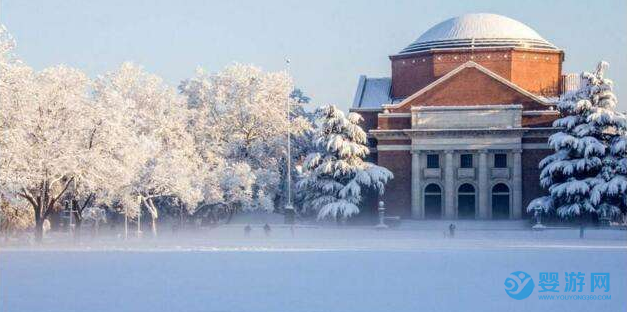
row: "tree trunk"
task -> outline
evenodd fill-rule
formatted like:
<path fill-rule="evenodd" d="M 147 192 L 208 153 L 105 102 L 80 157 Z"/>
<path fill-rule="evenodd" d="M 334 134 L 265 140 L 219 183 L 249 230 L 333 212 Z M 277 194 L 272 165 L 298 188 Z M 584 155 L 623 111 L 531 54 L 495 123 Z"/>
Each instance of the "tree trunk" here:
<path fill-rule="evenodd" d="M 78 203 L 79 202 L 75 199 L 74 198 L 71 202 L 71 212 L 74 216 L 75 224 L 74 235 L 74 239 L 75 243 L 76 243 L 80 242 L 81 236 L 82 220 L 83 222 L 82 214 L 82 210 Z"/>
<path fill-rule="evenodd" d="M 227 209 L 227 219 L 225 223 L 228 224 L 230 223 L 234 214 L 235 209 Z"/>
<path fill-rule="evenodd" d="M 179 226 L 179 230 L 182 230 L 183 228 L 184 223 L 183 219 L 184 219 L 183 211 L 183 207 L 180 203 L 179 205 L 179 209 L 180 219 Z"/>
<path fill-rule="evenodd" d="M 99 230 L 99 221 L 97 218 L 94 222 L 92 229 L 92 238 L 96 238 L 98 234 Z"/>
<path fill-rule="evenodd" d="M 151 218 L 151 228 L 153 237 L 157 238 L 157 229 L 156 218 L 152 217 L 154 218 Z"/>
<path fill-rule="evenodd" d="M 12 232 L 8 226 L 6 226 L 5 229 L 5 236 L 4 238 L 5 242 L 9 242 L 11 234 L 11 232 Z"/>
<path fill-rule="evenodd" d="M 36 216 L 35 219 L 35 240 L 37 243 L 41 243 L 43 239 L 43 219 L 40 217 Z"/>
<path fill-rule="evenodd" d="M 43 239 L 43 225 L 46 218 L 52 211 L 56 202 L 65 192 L 74 178 L 72 176 L 65 184 L 63 188 L 55 197 L 50 194 L 50 182 L 46 180 L 42 180 L 38 188 L 39 190 L 36 196 L 33 195 L 23 187 L 22 191 L 18 195 L 28 201 L 31 205 L 33 209 L 35 217 L 35 240 L 37 243 L 41 243 Z"/>
<path fill-rule="evenodd" d="M 74 235 L 74 239 L 75 243 L 81 242 L 80 241 L 81 237 L 82 219 L 78 218 L 75 218 L 75 224 Z"/>

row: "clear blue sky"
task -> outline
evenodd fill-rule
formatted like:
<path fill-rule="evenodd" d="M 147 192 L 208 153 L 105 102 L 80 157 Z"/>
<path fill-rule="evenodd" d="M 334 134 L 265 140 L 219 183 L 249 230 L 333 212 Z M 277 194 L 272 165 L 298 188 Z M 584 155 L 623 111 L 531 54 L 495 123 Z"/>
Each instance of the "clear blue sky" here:
<path fill-rule="evenodd" d="M 598 60 L 603 59 L 611 63 L 609 75 L 616 81 L 621 110 L 627 110 L 627 76 L 627 1 L 511 1 L 507 0 L 465 1 L 287 1 L 105 0 L 0 0 L 0 22 L 6 25 L 18 42 L 18 53 L 37 69 L 60 63 L 81 68 L 92 76 L 113 69 L 125 60 L 136 61 L 172 84 L 192 75 L 198 65 L 215 72 L 231 62 L 251 63 L 268 70 L 282 70 L 286 54 L 292 61 L 292 72 L 298 85 L 318 103 L 334 103 L 345 109 L 350 105 L 359 75 L 380 76 L 390 75 L 388 55 L 396 53 L 433 25 L 450 17 L 473 12 L 487 12 L 505 15 L 527 24 L 548 40 L 565 50 L 564 72 L 576 72 L 593 69 Z"/>

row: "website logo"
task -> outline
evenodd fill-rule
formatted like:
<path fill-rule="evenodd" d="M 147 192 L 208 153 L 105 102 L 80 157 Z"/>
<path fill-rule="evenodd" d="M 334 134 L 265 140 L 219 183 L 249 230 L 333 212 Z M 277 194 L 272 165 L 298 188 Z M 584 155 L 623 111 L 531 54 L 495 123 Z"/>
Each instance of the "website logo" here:
<path fill-rule="evenodd" d="M 535 285 L 533 280 L 530 275 L 521 271 L 517 271 L 512 273 L 507 277 L 504 284 L 506 293 L 512 298 L 517 300 L 521 300 L 526 298 L 530 296 L 534 289 Z"/>

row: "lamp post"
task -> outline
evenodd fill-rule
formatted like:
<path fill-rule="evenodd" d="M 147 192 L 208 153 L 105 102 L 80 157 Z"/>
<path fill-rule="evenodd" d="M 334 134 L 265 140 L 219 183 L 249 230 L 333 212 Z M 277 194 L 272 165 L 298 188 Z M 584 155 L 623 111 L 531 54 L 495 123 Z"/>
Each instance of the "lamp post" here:
<path fill-rule="evenodd" d="M 127 240 L 128 240 L 128 205 L 126 204 L 123 206 L 125 207 L 124 218 L 124 239 Z"/>
<path fill-rule="evenodd" d="M 377 229 L 387 229 L 388 227 L 385 223 L 385 211 L 384 202 L 380 200 L 378 209 L 379 223 L 374 227 Z"/>
<path fill-rule="evenodd" d="M 69 212 L 69 215 L 68 234 L 69 234 L 71 238 L 73 235 L 73 242 L 76 243 L 78 239 L 77 235 L 79 235 L 80 228 L 79 228 L 81 223 L 78 223 L 78 218 L 81 216 L 78 216 L 79 211 L 77 206 L 76 208 L 73 201 L 64 200 L 65 209 Z M 76 213 L 77 215 L 77 219 L 75 223 L 74 221 L 74 213 Z"/>
<path fill-rule="evenodd" d="M 606 209 L 603 209 L 599 218 L 599 222 L 602 227 L 609 227 L 610 225 L 611 218 L 609 216 Z"/>
<path fill-rule="evenodd" d="M 68 232 L 70 235 L 71 237 L 73 230 L 72 232 L 73 222 L 73 213 L 70 203 L 69 205 L 69 201 L 65 200 L 64 202 L 65 210 L 68 212 L 69 216 L 68 224 L 67 229 L 68 227 Z"/>
<path fill-rule="evenodd" d="M 290 123 L 291 125 L 290 116 L 290 97 L 291 91 L 288 90 L 286 98 L 286 109 L 287 131 L 287 192 L 287 203 L 285 209 L 284 224 L 294 224 L 295 218 L 295 213 L 294 208 L 292 204 L 291 181 L 291 133 Z M 286 76 L 289 77 L 290 70 L 290 62 L 289 58 L 286 58 Z"/>
<path fill-rule="evenodd" d="M 138 209 L 137 222 L 137 237 L 140 238 L 141 238 L 141 205 L 140 205 Z"/>
<path fill-rule="evenodd" d="M 137 204 L 138 209 L 137 214 L 137 238 L 141 238 L 141 216 L 142 200 L 140 196 L 137 197 L 138 206 Z"/>
<path fill-rule="evenodd" d="M 546 228 L 541 222 L 541 217 L 542 213 L 541 210 L 535 210 L 535 214 L 536 224 L 533 226 L 532 227 L 533 230 L 543 230 Z"/>

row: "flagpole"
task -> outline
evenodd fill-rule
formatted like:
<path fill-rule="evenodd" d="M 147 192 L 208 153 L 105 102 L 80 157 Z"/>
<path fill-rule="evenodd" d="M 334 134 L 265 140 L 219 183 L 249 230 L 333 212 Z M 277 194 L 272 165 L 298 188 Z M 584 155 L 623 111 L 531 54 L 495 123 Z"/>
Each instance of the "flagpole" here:
<path fill-rule="evenodd" d="M 287 176 L 287 203 L 285 207 L 285 215 L 284 224 L 293 224 L 295 220 L 295 213 L 294 208 L 292 204 L 292 194 L 291 187 L 292 183 L 291 178 L 291 137 L 290 104 L 290 100 L 291 90 L 288 90 L 286 98 L 286 110 L 287 132 L 287 168 L 286 172 Z M 286 78 L 290 78 L 290 61 L 287 57 L 285 61 L 286 71 Z"/>

